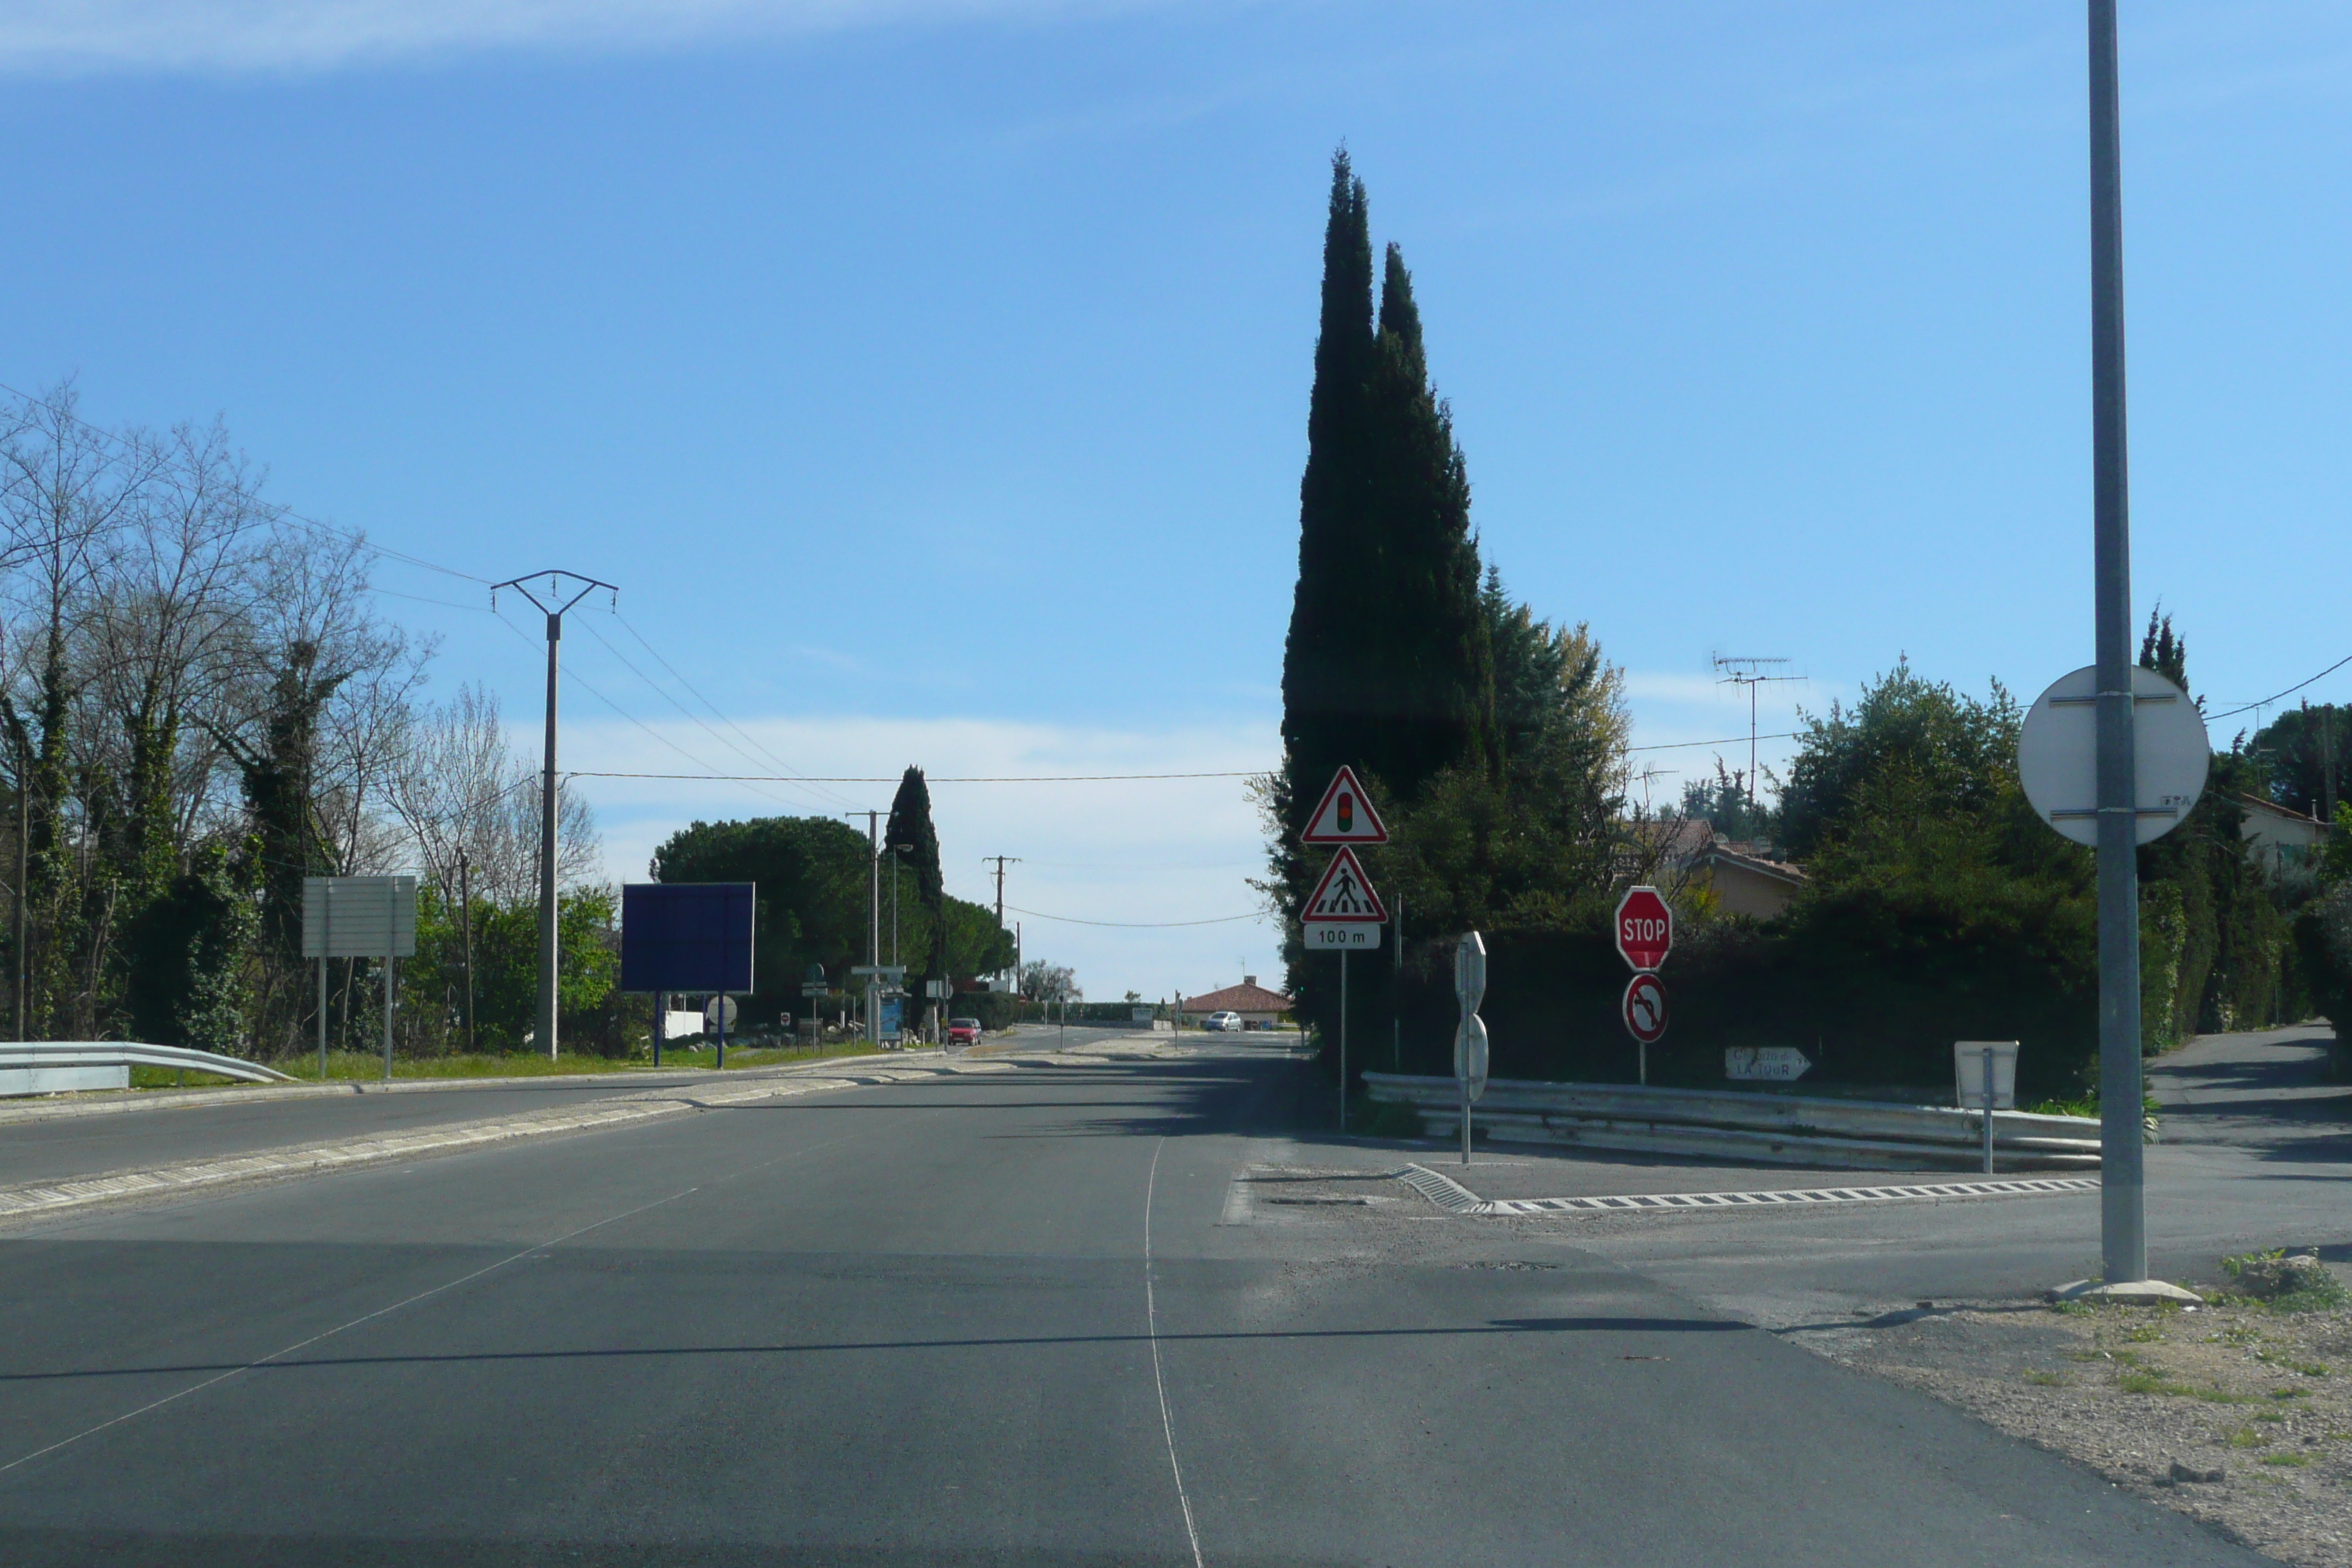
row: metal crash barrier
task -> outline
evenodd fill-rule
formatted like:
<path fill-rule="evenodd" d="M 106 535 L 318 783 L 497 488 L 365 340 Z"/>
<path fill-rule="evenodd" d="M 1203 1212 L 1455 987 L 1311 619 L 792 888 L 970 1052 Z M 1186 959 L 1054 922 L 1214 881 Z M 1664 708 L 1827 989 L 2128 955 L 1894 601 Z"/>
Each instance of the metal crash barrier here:
<path fill-rule="evenodd" d="M 197 1049 L 121 1041 L 56 1041 L 48 1042 L 0 1042 L 0 1094 L 45 1093 L 88 1088 L 125 1087 L 129 1067 L 146 1066 L 205 1072 L 255 1083 L 291 1083 L 297 1081 L 285 1074 L 256 1063 Z M 123 1077 L 113 1082 L 99 1081 L 107 1069 L 120 1069 Z"/>
<path fill-rule="evenodd" d="M 1491 1079 L 1471 1119 L 1478 1133 L 1494 1141 L 1540 1143 L 1613 1151 L 1718 1157 L 1786 1164 L 1897 1170 L 1979 1168 L 1983 1159 L 1984 1110 L 1742 1092 Z M 2095 1119 L 1997 1110 L 1991 1116 L 1993 1160 L 1998 1170 L 2095 1170 L 2100 1166 L 2100 1123 Z M 1455 1079 L 1365 1072 L 1361 1078 L 1372 1100 L 1414 1106 L 1432 1139 L 1450 1140 L 1461 1131 L 1460 1091 Z"/>

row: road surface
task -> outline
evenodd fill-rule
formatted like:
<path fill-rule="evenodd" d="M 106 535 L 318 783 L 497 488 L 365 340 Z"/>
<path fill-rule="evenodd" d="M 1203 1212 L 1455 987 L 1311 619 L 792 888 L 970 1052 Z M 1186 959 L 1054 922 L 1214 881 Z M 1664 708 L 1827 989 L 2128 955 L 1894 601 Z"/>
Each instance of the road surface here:
<path fill-rule="evenodd" d="M 1011 1071 L 757 1101 L 637 1125 L 74 1215 L 0 1231 L 0 1563 L 32 1563 L 877 1564 L 2255 1564 L 2252 1554 L 1938 1405 L 1841 1367 L 1603 1247 L 1582 1223 L 1457 1219 L 1386 1179 L 1398 1152 L 1324 1136 L 1328 1093 L 1280 1047 L 1240 1039 L 1170 1051 L 1164 1037 Z"/>

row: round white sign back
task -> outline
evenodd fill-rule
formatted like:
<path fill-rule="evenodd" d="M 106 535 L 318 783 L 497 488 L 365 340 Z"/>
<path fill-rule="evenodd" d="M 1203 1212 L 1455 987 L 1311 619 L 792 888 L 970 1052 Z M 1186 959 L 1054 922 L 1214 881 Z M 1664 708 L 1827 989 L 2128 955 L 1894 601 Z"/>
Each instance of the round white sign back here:
<path fill-rule="evenodd" d="M 2085 667 L 2061 678 L 2038 698 L 2023 721 L 2018 760 L 2021 784 L 2038 814 L 2063 836 L 2089 846 L 2096 843 L 2095 667 Z M 2184 821 L 2205 787 L 2211 755 L 2202 716 L 2180 689 L 2154 670 L 2133 667 L 2137 843 L 2148 844 Z"/>

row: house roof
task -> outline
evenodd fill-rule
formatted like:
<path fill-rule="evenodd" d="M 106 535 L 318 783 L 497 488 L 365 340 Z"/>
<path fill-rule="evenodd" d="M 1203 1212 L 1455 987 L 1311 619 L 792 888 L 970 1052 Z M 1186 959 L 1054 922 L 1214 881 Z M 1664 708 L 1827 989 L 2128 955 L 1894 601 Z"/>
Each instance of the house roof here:
<path fill-rule="evenodd" d="M 2288 820 L 2326 833 L 2331 825 L 2315 817 L 2294 811 L 2264 797 L 2242 792 L 2231 792 L 2231 798 L 2242 807 Z"/>
<path fill-rule="evenodd" d="M 1234 1012 L 1238 1013 L 1280 1013 L 1289 1011 L 1293 1005 L 1290 997 L 1257 985 L 1245 984 L 1227 987 L 1198 996 L 1183 998 L 1181 1010 L 1192 1013 Z"/>
<path fill-rule="evenodd" d="M 1802 885 L 1807 876 L 1801 867 L 1790 862 L 1772 859 L 1748 852 L 1753 847 L 1718 840 L 1698 852 L 1692 861 L 1694 868 L 1718 864 L 1738 868 L 1792 886 Z"/>

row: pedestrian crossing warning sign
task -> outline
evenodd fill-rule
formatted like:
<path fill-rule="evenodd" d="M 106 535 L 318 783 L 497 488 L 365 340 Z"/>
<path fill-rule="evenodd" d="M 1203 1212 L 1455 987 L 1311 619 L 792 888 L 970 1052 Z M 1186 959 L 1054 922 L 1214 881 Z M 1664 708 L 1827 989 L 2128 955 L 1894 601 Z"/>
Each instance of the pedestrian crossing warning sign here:
<path fill-rule="evenodd" d="M 1385 827 L 1350 767 L 1341 766 L 1300 835 L 1305 844 L 1381 844 L 1389 841 Z"/>
<path fill-rule="evenodd" d="M 1343 846 L 1339 849 L 1310 898 L 1301 916 L 1302 922 L 1348 922 L 1383 923 L 1389 917 L 1351 849 Z"/>

